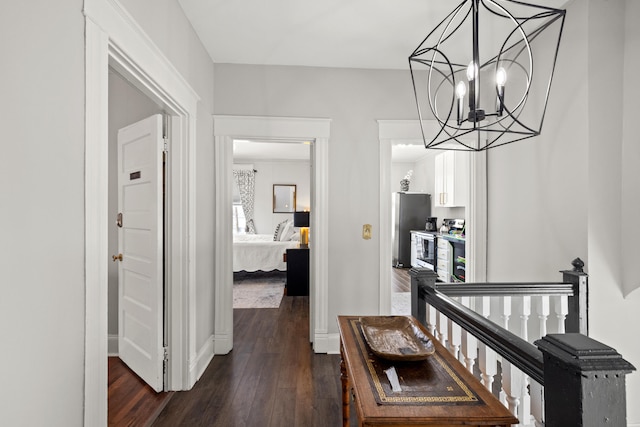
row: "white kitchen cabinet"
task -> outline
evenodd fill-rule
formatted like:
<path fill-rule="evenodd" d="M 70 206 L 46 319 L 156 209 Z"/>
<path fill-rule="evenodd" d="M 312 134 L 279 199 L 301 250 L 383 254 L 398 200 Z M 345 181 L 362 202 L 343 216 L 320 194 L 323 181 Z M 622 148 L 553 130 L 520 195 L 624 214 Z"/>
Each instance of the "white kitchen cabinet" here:
<path fill-rule="evenodd" d="M 465 206 L 468 197 L 469 177 L 469 153 L 461 151 L 446 151 L 435 156 L 435 191 L 434 202 L 436 207 L 456 207 Z"/>
<path fill-rule="evenodd" d="M 443 238 L 437 237 L 437 260 L 436 271 L 439 279 L 444 282 L 450 282 L 452 268 L 451 255 L 451 243 Z"/>

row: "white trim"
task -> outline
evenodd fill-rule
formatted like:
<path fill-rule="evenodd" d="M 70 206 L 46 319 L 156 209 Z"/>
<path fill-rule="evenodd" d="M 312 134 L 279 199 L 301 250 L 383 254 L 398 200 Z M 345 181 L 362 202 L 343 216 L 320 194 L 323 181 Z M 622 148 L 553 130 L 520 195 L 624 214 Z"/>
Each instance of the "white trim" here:
<path fill-rule="evenodd" d="M 316 353 L 339 354 L 340 352 L 340 337 L 338 333 L 332 333 L 330 334 L 320 334 L 316 335 L 316 340 L 314 343 L 314 350 Z"/>
<path fill-rule="evenodd" d="M 232 204 L 232 197 L 231 174 L 233 156 L 232 137 L 227 135 L 218 137 L 217 129 L 219 122 L 214 119 L 214 137 L 215 181 L 216 208 L 215 225 L 216 232 L 215 247 L 215 273 L 214 298 L 215 302 L 214 341 L 215 354 L 227 354 L 233 349 L 233 314 L 232 307 L 233 303 L 232 286 L 233 282 L 232 233 L 232 216 L 229 208 Z"/>
<path fill-rule="evenodd" d="M 85 343 L 84 425 L 106 426 L 107 419 L 108 350 L 107 346 L 108 324 L 107 304 L 108 274 L 106 261 L 108 258 L 108 137 L 107 110 L 108 88 L 106 82 L 108 78 L 108 37 L 91 21 L 87 19 L 85 38 L 86 83 L 85 149 Z"/>
<path fill-rule="evenodd" d="M 195 186 L 195 143 L 198 96 L 133 19 L 116 0 L 85 0 L 86 32 L 85 205 L 86 240 L 85 244 L 86 295 L 84 425 L 107 426 L 107 281 L 108 240 L 107 197 L 108 193 L 107 156 L 108 67 L 112 66 L 152 99 L 161 103 L 172 116 L 171 158 L 169 169 L 169 198 L 170 222 L 167 236 L 170 245 L 167 256 L 168 329 L 170 361 L 166 389 L 175 390 L 190 388 L 190 361 L 196 362 L 195 347 L 195 242 L 188 237 L 195 235 L 195 198 L 190 196 Z"/>
<path fill-rule="evenodd" d="M 391 147 L 394 142 L 402 142 L 422 140 L 422 135 L 419 120 L 378 120 L 379 131 L 380 169 L 380 257 L 379 310 L 381 314 L 389 314 L 391 307 L 391 208 L 391 186 L 390 182 L 391 164 Z M 486 177 L 486 152 L 470 153 L 469 190 L 469 197 L 466 204 L 466 230 L 470 244 L 467 254 L 468 264 L 475 267 L 467 271 L 467 281 L 472 282 L 485 280 L 486 276 L 487 202 Z M 431 121 L 423 121 L 423 127 L 426 134 L 437 133 L 440 128 L 436 120 Z"/>
<path fill-rule="evenodd" d="M 391 238 L 392 234 L 391 174 L 392 140 L 387 138 L 380 137 L 380 150 L 379 163 L 380 171 L 379 176 L 380 196 L 379 209 L 380 227 L 379 270 L 380 283 L 379 290 L 379 315 L 387 315 L 391 314 L 391 288 L 392 272 L 391 268 L 392 262 L 392 249 Z M 379 132 L 382 136 L 382 126 L 379 120 Z"/>
<path fill-rule="evenodd" d="M 231 189 L 232 143 L 233 139 L 246 139 L 250 138 L 303 140 L 313 142 L 312 155 L 313 172 L 312 173 L 311 224 L 313 236 L 310 264 L 310 322 L 311 340 L 314 344 L 314 351 L 319 353 L 328 351 L 326 335 L 328 330 L 328 179 L 329 172 L 328 157 L 328 147 L 330 132 L 330 119 L 303 118 L 231 116 L 214 115 L 216 190 L 216 224 L 217 236 L 215 246 L 216 257 L 215 262 L 215 354 L 231 352 L 233 340 L 232 275 L 232 254 L 231 212 L 228 208 L 231 204 Z"/>
<path fill-rule="evenodd" d="M 202 375 L 213 358 L 214 356 L 214 339 L 213 335 L 206 340 L 204 344 L 197 353 L 193 363 L 190 366 L 189 375 L 190 379 L 189 383 L 195 383 Z"/>

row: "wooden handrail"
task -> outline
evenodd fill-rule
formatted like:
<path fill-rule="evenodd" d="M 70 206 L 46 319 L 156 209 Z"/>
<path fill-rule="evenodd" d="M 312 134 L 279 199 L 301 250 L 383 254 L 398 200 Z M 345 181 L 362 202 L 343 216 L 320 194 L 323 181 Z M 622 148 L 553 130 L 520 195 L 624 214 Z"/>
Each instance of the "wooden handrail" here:
<path fill-rule="evenodd" d="M 475 312 L 448 297 L 439 291 L 428 285 L 420 285 L 418 299 L 427 303 L 469 332 L 532 378 L 543 385 L 544 381 L 542 353 L 533 345 Z M 420 319 L 416 314 L 412 313 L 419 320 L 424 323 L 424 319 Z"/>

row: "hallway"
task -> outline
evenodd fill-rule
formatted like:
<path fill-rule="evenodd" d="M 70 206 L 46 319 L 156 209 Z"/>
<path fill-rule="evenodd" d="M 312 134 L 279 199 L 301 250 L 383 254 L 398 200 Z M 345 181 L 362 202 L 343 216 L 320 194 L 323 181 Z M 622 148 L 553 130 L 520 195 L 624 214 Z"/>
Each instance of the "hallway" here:
<path fill-rule="evenodd" d="M 339 355 L 314 354 L 309 341 L 309 308 L 308 297 L 289 297 L 285 296 L 279 309 L 234 309 L 234 349 L 230 354 L 216 356 L 194 388 L 187 392 L 176 392 L 155 422 L 154 427 L 173 426 L 335 426 L 341 424 L 341 393 L 340 388 Z"/>

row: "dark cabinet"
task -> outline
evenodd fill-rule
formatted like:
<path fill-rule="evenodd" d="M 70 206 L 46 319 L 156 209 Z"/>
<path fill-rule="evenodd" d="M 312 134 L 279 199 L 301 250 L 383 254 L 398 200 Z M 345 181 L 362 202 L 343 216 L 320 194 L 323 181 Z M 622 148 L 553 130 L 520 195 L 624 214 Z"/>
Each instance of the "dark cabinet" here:
<path fill-rule="evenodd" d="M 305 296 L 309 295 L 309 248 L 300 248 L 298 249 L 287 249 L 286 253 L 287 269 L 287 277 L 286 290 L 288 296 Z"/>

